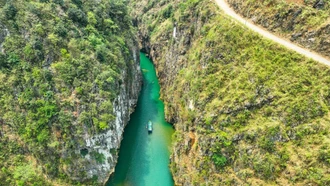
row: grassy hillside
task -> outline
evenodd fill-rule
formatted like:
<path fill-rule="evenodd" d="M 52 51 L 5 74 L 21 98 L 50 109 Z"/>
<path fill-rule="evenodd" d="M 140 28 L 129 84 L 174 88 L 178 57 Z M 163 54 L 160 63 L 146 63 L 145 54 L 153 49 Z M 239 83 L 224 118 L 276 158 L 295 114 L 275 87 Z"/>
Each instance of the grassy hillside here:
<path fill-rule="evenodd" d="M 283 185 L 330 185 L 330 178 L 328 172 L 330 165 L 329 109 L 330 105 L 330 72 L 329 68 L 303 57 L 261 37 L 233 21 L 222 13 L 213 2 L 198 0 L 178 1 L 174 0 L 160 1 L 131 2 L 135 10 L 132 14 L 136 19 L 143 49 L 148 52 L 156 65 L 161 85 L 161 95 L 165 102 L 166 118 L 175 125 L 174 146 L 172 150 L 171 167 L 176 184 L 181 185 Z"/>
<path fill-rule="evenodd" d="M 127 14 L 127 9 L 123 2 L 103 0 L 97 1 L 65 0 L 12 1 L 0 0 L 0 145 L 0 185 L 48 185 L 57 180 L 63 180 L 59 184 L 70 185 L 85 181 L 93 182 L 98 179 L 96 174 L 93 179 L 87 180 L 83 158 L 78 147 L 84 146 L 83 136 L 98 134 L 110 129 L 114 119 L 112 102 L 119 92 L 119 87 L 124 85 L 128 79 L 122 78 L 123 71 L 128 77 L 134 62 L 129 47 L 134 45 L 134 32 L 131 26 L 131 20 Z M 90 152 L 97 163 L 105 160 L 101 154 Z"/>
<path fill-rule="evenodd" d="M 256 0 L 249 1 L 235 0 L 228 0 L 229 4 L 239 13 L 256 23 L 275 33 L 307 48 L 309 48 L 326 56 L 329 57 L 330 47 L 329 35 L 330 21 L 330 1 L 328 0 L 285 0 L 264 1 Z"/>

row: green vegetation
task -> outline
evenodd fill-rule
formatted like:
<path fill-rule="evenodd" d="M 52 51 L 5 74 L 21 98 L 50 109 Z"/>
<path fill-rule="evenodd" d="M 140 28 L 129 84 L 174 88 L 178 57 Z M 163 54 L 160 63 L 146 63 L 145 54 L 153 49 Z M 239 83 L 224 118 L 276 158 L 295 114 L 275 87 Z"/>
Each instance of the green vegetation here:
<path fill-rule="evenodd" d="M 135 33 L 132 27 L 125 2 L 113 0 L 88 1 L 74 0 L 50 0 L 28 1 L 19 0 L 15 1 L 0 1 L 0 125 L 0 168 L 0 181 L 2 185 L 47 185 L 54 182 L 58 184 L 71 185 L 84 181 L 88 182 L 82 169 L 77 171 L 76 163 L 83 167 L 82 158 L 87 154 L 80 156 L 79 147 L 84 145 L 83 134 L 94 135 L 112 128 L 111 124 L 114 119 L 112 102 L 117 95 L 123 80 L 128 81 L 122 77 L 122 72 L 131 68 L 134 64 L 129 48 L 134 44 Z M 105 162 L 104 156 L 95 153 L 95 157 L 98 162 Z M 80 178 L 72 182 L 71 177 Z M 34 160 L 35 164 L 27 163 Z"/>
<path fill-rule="evenodd" d="M 91 154 L 98 163 L 103 163 L 105 161 L 105 157 L 104 154 L 96 152 L 91 152 Z"/>
<path fill-rule="evenodd" d="M 307 28 L 314 28 L 319 26 L 326 22 L 328 17 L 330 16 L 329 9 L 330 11 L 330 5 L 328 0 L 323 1 L 322 6 L 317 6 L 317 1 L 297 1 L 285 0 L 265 1 L 264 3 L 260 3 L 260 1 L 256 0 L 244 1 L 234 0 L 230 0 L 231 4 L 238 3 L 242 8 L 249 7 L 250 11 L 252 10 L 256 10 L 264 15 L 268 13 L 271 15 L 277 14 L 278 18 L 277 21 L 279 21 L 287 16 L 291 13 L 296 13 L 294 19 L 297 19 L 298 24 L 293 26 Z"/>
<path fill-rule="evenodd" d="M 220 167 L 220 168 L 225 166 L 227 161 L 226 157 L 222 155 L 220 155 L 216 154 L 212 156 L 212 160 L 213 160 L 215 165 L 219 167 Z"/>
<path fill-rule="evenodd" d="M 171 167 L 177 185 L 188 183 L 195 185 L 202 183 L 212 185 L 329 185 L 329 144 L 330 74 L 329 68 L 301 56 L 261 37 L 236 23 L 219 11 L 213 2 L 199 0 L 190 0 L 186 1 L 148 1 L 152 6 L 141 10 L 135 5 L 136 10 L 132 15 L 142 15 L 138 20 L 143 38 L 150 34 L 150 46 L 147 41 L 145 48 L 151 48 L 151 56 L 156 65 L 162 89 L 161 96 L 165 103 L 165 110 L 167 119 L 174 122 L 176 129 Z M 177 26 L 177 37 L 173 39 L 173 29 Z M 192 142 L 191 132 L 197 137 Z M 168 4 L 173 5 L 169 13 Z M 140 6 L 148 3 L 144 0 Z"/>
<path fill-rule="evenodd" d="M 329 41 L 328 43 L 329 34 L 328 30 L 330 25 L 329 19 L 330 13 L 330 0 L 316 1 L 306 0 L 302 1 L 286 0 L 263 1 L 263 4 L 258 0 L 251 0 L 247 1 L 239 0 L 227 0 L 237 12 L 251 19 L 256 23 L 286 38 L 303 46 L 314 50 L 324 55 L 329 57 Z"/>

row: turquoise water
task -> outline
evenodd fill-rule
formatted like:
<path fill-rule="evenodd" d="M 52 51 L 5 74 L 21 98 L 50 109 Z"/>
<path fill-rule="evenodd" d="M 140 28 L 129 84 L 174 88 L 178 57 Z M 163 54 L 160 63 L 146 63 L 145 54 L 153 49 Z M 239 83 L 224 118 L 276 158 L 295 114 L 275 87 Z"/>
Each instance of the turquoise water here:
<path fill-rule="evenodd" d="M 142 52 L 141 55 L 141 67 L 143 74 L 143 85 L 135 112 L 131 116 L 130 121 L 125 129 L 124 136 L 121 145 L 118 162 L 113 176 L 108 181 L 107 186 L 174 186 L 172 177 L 169 168 L 169 158 L 170 154 L 169 150 L 171 143 L 171 137 L 174 131 L 171 125 L 165 121 L 164 114 L 164 107 L 163 102 L 159 100 L 160 94 L 159 96 L 160 87 L 153 64 Z M 150 119 L 153 123 L 153 130 L 152 134 L 148 134 L 146 126 Z"/>

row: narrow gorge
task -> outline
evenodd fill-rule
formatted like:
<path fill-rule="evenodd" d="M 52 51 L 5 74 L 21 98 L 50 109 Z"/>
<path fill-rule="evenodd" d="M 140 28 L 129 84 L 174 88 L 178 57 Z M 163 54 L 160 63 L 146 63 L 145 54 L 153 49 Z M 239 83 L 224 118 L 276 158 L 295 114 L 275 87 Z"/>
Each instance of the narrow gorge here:
<path fill-rule="evenodd" d="M 234 20 L 218 7 L 215 1 L 197 0 L 151 0 L 131 1 L 109 0 L 88 1 L 82 0 L 47 0 L 25 1 L 0 0 L 0 128 L 0 183 L 6 185 L 147 185 L 330 185 L 330 124 L 330 71 L 328 67 L 266 39 Z M 303 47 L 328 57 L 330 33 L 328 27 L 329 1 L 299 1 L 285 0 L 265 1 L 253 0 L 249 1 L 227 0 L 235 11 L 268 30 Z M 145 126 L 149 119 L 154 123 L 154 133 L 148 135 Z"/>
<path fill-rule="evenodd" d="M 172 186 L 174 185 L 172 176 L 169 167 L 169 160 L 171 144 L 171 139 L 173 132 L 173 126 L 165 121 L 164 112 L 164 105 L 159 98 L 160 87 L 157 78 L 154 66 L 150 60 L 143 54 L 141 54 L 141 67 L 143 75 L 143 83 L 137 106 L 134 113 L 131 115 L 129 125 L 125 128 L 124 137 L 120 149 L 118 162 L 115 168 L 115 172 L 109 180 L 106 186 L 118 186 L 127 185 L 144 186 L 153 185 Z M 148 134 L 146 127 L 149 120 L 153 123 L 152 132 Z"/>
<path fill-rule="evenodd" d="M 166 120 L 174 124 L 176 130 L 173 136 L 173 145 L 171 159 L 171 169 L 176 185 L 246 185 L 328 185 L 330 178 L 327 172 L 329 165 L 329 116 L 329 68 L 302 56 L 264 38 L 236 22 L 219 9 L 215 2 L 198 0 L 180 1 L 151 1 L 131 2 L 133 22 L 137 26 L 142 49 L 149 54 L 155 64 L 161 87 L 161 97 L 164 101 Z M 275 1 L 264 5 L 270 7 L 280 4 L 283 8 L 295 6 L 295 2 Z M 257 7 L 260 1 L 248 1 Z M 323 38 L 323 35 L 315 34 L 315 38 Z M 315 47 L 327 47 L 321 43 Z M 320 14 L 309 14 L 316 16 Z"/>

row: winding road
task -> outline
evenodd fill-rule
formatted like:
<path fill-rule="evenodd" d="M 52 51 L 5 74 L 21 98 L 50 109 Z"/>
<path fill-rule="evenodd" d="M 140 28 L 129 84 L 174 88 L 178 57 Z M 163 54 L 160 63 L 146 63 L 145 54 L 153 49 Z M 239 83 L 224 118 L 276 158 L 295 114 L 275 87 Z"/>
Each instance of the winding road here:
<path fill-rule="evenodd" d="M 250 21 L 237 14 L 228 4 L 225 0 L 215 0 L 215 1 L 220 8 L 228 15 L 244 25 L 249 28 L 263 36 L 275 42 L 280 44 L 289 49 L 296 51 L 296 52 L 323 64 L 330 66 L 330 60 L 318 54 L 307 49 L 301 47 L 291 42 L 284 39 L 273 34 L 261 27 L 254 24 Z"/>

